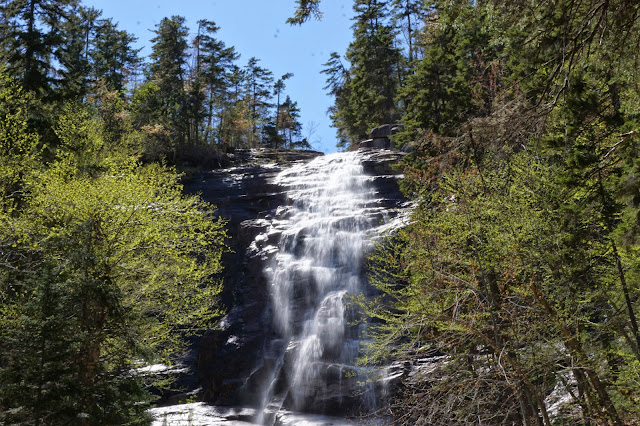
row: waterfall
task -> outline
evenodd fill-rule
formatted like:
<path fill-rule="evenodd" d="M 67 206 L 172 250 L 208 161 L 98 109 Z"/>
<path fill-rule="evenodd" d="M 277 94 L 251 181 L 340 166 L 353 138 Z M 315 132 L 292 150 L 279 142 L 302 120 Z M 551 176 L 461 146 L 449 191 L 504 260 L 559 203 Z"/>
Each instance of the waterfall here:
<path fill-rule="evenodd" d="M 354 364 L 360 344 L 361 328 L 349 323 L 348 296 L 363 292 L 364 282 L 362 268 L 365 253 L 372 247 L 371 237 L 387 219 L 386 209 L 377 205 L 371 176 L 365 175 L 358 152 L 348 152 L 319 157 L 310 162 L 285 169 L 274 180 L 287 194 L 287 202 L 278 208 L 266 231 L 255 238 L 257 242 L 271 240 L 275 243 L 269 250 L 271 258 L 264 270 L 270 294 L 270 317 L 275 333 L 265 344 L 265 371 L 258 390 L 251 390 L 259 399 L 256 423 L 273 424 L 273 417 L 283 405 L 292 410 L 332 413 L 354 389 L 343 389 L 348 377 L 353 377 L 358 372 Z M 360 399 L 374 401 L 370 394 Z"/>
<path fill-rule="evenodd" d="M 186 371 L 182 382 L 190 386 L 182 396 L 201 395 L 204 402 L 170 405 L 149 410 L 155 418 L 154 425 L 248 425 L 309 426 L 362 424 L 362 419 L 350 420 L 360 414 L 379 413 L 375 404 L 384 403 L 393 392 L 404 372 L 402 364 L 365 369 L 354 362 L 362 348 L 366 326 L 355 322 L 359 315 L 349 295 L 370 294 L 366 278 L 365 258 L 377 236 L 408 224 L 411 205 L 400 193 L 396 180 L 401 177 L 393 166 L 401 160 L 403 153 L 384 150 L 364 150 L 318 157 L 316 152 L 257 150 L 242 153 L 232 167 L 204 174 L 189 184 L 189 190 L 217 206 L 219 215 L 229 220 L 230 248 L 224 259 L 225 268 L 224 287 L 220 297 L 227 310 L 214 329 L 209 331 L 199 340 L 193 366 L 198 370 L 198 381 L 193 380 L 192 370 Z M 387 417 L 374 416 L 366 418 L 367 424 L 389 424 Z"/>

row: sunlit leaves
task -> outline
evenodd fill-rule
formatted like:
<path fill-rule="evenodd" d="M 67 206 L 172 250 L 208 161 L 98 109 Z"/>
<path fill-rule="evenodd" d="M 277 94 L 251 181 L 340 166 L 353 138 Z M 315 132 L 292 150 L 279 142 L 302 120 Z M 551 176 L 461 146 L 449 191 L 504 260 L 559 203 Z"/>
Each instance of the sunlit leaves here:
<path fill-rule="evenodd" d="M 168 363 L 183 347 L 184 337 L 204 330 L 218 314 L 216 296 L 221 288 L 215 276 L 221 271 L 220 257 L 224 249 L 224 222 L 215 217 L 214 208 L 195 196 L 183 196 L 178 174 L 164 166 L 140 164 L 127 142 L 130 136 L 111 137 L 91 109 L 68 105 L 60 116 L 56 129 L 60 142 L 51 161 L 42 165 L 31 149 L 35 140 L 20 123 L 19 114 L 4 123 L 16 130 L 5 135 L 12 148 L 0 153 L 3 189 L 0 218 L 0 299 L 3 303 L 0 340 L 0 374 L 4 384 L 0 394 L 2 405 L 16 412 L 0 419 L 33 423 L 50 416 L 64 422 L 83 413 L 109 424 L 145 422 L 143 413 L 145 394 L 140 378 L 130 372 L 142 362 L 161 360 Z M 57 388 L 50 393 L 49 382 Z M 10 111 L 5 102 L 0 107 Z"/>

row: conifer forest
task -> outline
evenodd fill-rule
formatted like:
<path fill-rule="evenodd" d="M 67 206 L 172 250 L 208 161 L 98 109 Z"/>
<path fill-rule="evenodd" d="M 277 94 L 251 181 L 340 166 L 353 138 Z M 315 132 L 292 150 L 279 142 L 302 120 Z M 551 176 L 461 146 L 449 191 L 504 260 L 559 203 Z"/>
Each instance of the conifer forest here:
<path fill-rule="evenodd" d="M 640 40 L 640 3 L 636 0 L 353 0 L 352 38 L 346 51 L 328 53 L 322 74 L 333 103 L 329 111 L 339 151 L 356 151 L 376 127 L 394 127 L 389 139 L 402 158 L 395 166 L 403 193 L 413 207 L 404 227 L 376 241 L 362 268 L 373 291 L 349 296 L 349 304 L 367 326 L 357 361 L 362 366 L 417 365 L 429 358 L 430 368 L 414 368 L 373 411 L 351 420 L 356 424 L 438 425 L 640 425 Z M 189 22 L 179 15 L 161 19 L 150 36 L 148 58 L 135 47 L 137 36 L 79 0 L 0 0 L 0 425 L 141 425 L 153 422 L 149 413 L 168 378 L 139 373 L 146 365 L 170 364 L 227 312 L 222 302 L 224 259 L 233 244 L 226 219 L 216 214 L 216 206 L 182 188 L 188 176 L 221 168 L 231 153 L 265 148 L 281 153 L 312 148 L 304 133 L 297 102 L 305 93 L 288 93 L 287 82 L 293 74 L 275 75 L 255 57 L 245 58 L 216 34 L 220 29 L 212 19 Z M 307 25 L 332 5 L 326 0 L 291 0 L 290 26 Z"/>

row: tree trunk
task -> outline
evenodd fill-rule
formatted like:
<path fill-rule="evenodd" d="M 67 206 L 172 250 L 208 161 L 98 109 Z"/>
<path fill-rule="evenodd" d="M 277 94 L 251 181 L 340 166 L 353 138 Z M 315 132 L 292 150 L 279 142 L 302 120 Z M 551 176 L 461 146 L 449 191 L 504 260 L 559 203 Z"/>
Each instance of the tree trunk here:
<path fill-rule="evenodd" d="M 29 12 L 27 20 L 27 44 L 25 52 L 25 69 L 23 79 L 25 88 L 28 90 L 33 90 L 32 83 L 34 63 L 35 63 L 35 50 L 33 45 L 35 33 L 35 0 L 31 0 L 29 3 Z"/>
<path fill-rule="evenodd" d="M 83 328 L 86 334 L 84 342 L 80 350 L 79 378 L 85 394 L 81 402 L 82 408 L 84 413 L 89 414 L 93 410 L 95 403 L 93 396 L 93 389 L 96 383 L 96 378 L 98 373 L 100 353 L 103 339 L 103 332 L 107 314 L 107 310 L 103 303 L 99 300 L 99 296 L 90 290 L 84 297 L 82 305 L 82 314 Z M 81 424 L 86 425 L 90 425 L 90 418 L 81 419 Z"/>

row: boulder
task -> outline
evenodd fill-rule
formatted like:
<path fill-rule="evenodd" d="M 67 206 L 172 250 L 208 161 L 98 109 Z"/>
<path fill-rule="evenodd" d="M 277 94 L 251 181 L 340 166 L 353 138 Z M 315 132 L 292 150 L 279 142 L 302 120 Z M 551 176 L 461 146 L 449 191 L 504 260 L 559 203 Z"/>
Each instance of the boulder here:
<path fill-rule="evenodd" d="M 400 160 L 404 157 L 405 153 L 397 151 L 385 150 L 367 149 L 363 154 L 363 158 L 362 163 L 367 173 L 376 176 L 400 175 L 402 172 L 400 168 L 396 167 Z"/>
<path fill-rule="evenodd" d="M 391 141 L 390 136 L 402 130 L 403 126 L 400 124 L 385 124 L 372 129 L 367 140 L 360 142 L 359 147 L 361 149 L 365 148 L 380 149 L 395 149 L 395 144 Z"/>
<path fill-rule="evenodd" d="M 392 133 L 392 129 L 393 129 L 395 125 L 397 128 L 397 125 L 391 124 L 386 124 L 375 128 L 371 130 L 369 137 L 372 139 L 379 138 L 385 138 L 391 135 Z"/>
<path fill-rule="evenodd" d="M 360 150 L 361 149 L 366 148 L 373 148 L 373 139 L 366 139 L 368 140 L 361 141 L 359 145 Z"/>

